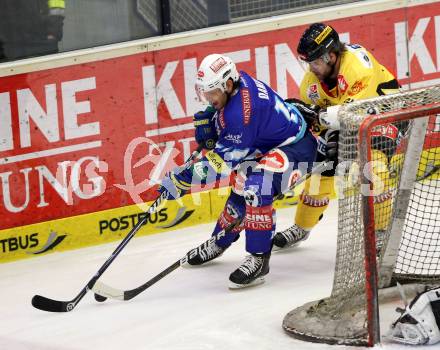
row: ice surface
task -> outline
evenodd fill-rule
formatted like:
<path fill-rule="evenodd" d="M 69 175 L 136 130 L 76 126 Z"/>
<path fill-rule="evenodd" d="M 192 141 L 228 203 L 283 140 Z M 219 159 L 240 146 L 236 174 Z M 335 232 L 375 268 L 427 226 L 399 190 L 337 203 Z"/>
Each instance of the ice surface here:
<path fill-rule="evenodd" d="M 288 311 L 307 302 L 328 296 L 331 292 L 335 255 L 337 220 L 336 203 L 332 202 L 329 209 L 308 240 L 293 250 L 273 253 L 271 260 L 271 271 L 263 285 L 236 291 L 228 290 L 228 276 L 242 261 L 245 255 L 243 237 L 215 261 L 204 266 L 178 269 L 131 301 L 119 301 L 109 300 L 100 304 L 95 301 L 90 291 L 72 312 L 58 314 L 42 312 L 30 306 L 33 294 L 40 294 L 54 299 L 69 300 L 74 297 L 114 250 L 118 242 L 79 250 L 53 254 L 11 263 L 0 265 L 1 314 L 0 349 L 15 350 L 29 349 L 36 350 L 111 349 L 205 350 L 344 349 L 349 347 L 307 343 L 295 339 L 285 333 L 281 326 L 283 318 Z M 102 281 L 119 288 L 128 289 L 138 286 L 170 265 L 190 250 L 208 238 L 214 225 L 213 223 L 133 239 L 102 277 Z M 289 208 L 278 211 L 278 229 L 284 229 L 292 223 L 294 210 Z M 411 347 L 387 344 L 382 349 L 409 349 Z M 389 321 L 396 316 L 388 315 Z"/>

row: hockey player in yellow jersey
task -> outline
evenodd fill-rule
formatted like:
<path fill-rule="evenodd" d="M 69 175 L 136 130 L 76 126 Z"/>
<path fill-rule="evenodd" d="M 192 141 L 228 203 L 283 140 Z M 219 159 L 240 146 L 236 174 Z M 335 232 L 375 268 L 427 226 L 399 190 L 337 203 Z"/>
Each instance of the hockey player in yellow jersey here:
<path fill-rule="evenodd" d="M 309 67 L 300 85 L 300 96 L 302 101 L 311 105 L 316 105 L 321 108 L 348 103 L 353 101 L 399 92 L 399 84 L 393 75 L 383 66 L 362 46 L 342 43 L 337 32 L 331 26 L 321 23 L 314 23 L 305 31 L 300 39 L 297 50 L 299 56 Z M 311 184 L 316 184 L 312 176 L 306 184 L 297 207 L 294 225 L 283 231 L 276 233 L 273 241 L 275 250 L 294 246 L 308 237 L 310 232 L 320 219 L 327 208 L 334 186 L 335 167 L 322 173 L 319 178 L 319 189 L 311 188 Z M 389 125 L 388 132 L 383 129 L 383 134 L 376 134 L 377 138 L 385 138 L 393 143 L 393 149 L 387 154 L 379 150 L 373 150 L 373 172 L 385 183 L 389 183 L 389 173 L 387 164 L 397 145 L 400 132 L 394 125 Z M 318 151 L 316 161 L 330 160 L 337 161 L 337 151 L 338 131 L 326 128 L 316 123 L 314 127 L 315 135 L 318 139 Z M 375 195 L 375 213 L 380 213 L 375 223 L 376 232 L 380 234 L 388 225 L 390 217 L 390 198 L 387 194 L 389 189 L 385 185 L 382 192 Z"/>

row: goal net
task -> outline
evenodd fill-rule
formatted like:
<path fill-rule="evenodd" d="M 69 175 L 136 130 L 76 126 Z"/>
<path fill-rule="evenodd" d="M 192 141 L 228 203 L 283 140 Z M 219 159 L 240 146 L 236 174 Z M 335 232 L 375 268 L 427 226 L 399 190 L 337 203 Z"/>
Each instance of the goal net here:
<path fill-rule="evenodd" d="M 332 292 L 330 297 L 304 305 L 289 312 L 284 318 L 283 329 L 299 339 L 322 343 L 372 346 L 380 341 L 379 312 L 379 298 L 398 283 L 440 284 L 440 151 L 440 86 L 352 102 L 337 112 L 341 127 L 338 146 L 339 162 L 337 169 L 338 195 L 338 230 L 336 260 Z"/>

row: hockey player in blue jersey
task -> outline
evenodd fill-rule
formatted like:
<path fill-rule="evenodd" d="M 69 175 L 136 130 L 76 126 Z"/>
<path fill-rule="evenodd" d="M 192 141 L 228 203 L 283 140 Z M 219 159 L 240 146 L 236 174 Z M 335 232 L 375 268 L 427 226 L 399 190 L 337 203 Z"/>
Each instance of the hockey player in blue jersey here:
<path fill-rule="evenodd" d="M 189 168 L 175 171 L 167 175 L 163 181 L 160 191 L 168 190 L 170 199 L 178 198 L 188 191 L 193 184 L 203 184 L 231 174 L 236 175 L 233 188 L 212 234 L 213 236 L 231 224 L 238 218 L 243 218 L 242 223 L 210 245 L 200 247 L 199 253 L 188 260 L 189 265 L 199 265 L 219 257 L 237 239 L 240 232 L 245 229 L 246 243 L 246 250 L 249 254 L 244 261 L 230 276 L 230 288 L 241 288 L 264 282 L 264 277 L 269 271 L 269 262 L 272 246 L 272 240 L 275 230 L 275 213 L 273 207 L 273 198 L 287 188 L 293 179 L 310 170 L 316 154 L 316 140 L 309 131 L 303 116 L 295 106 L 284 102 L 282 98 L 264 83 L 253 78 L 244 72 L 238 72 L 235 65 L 230 58 L 216 54 L 206 56 L 200 66 L 195 87 L 200 98 L 211 105 L 206 111 L 197 113 L 194 118 L 196 141 L 205 145 L 209 150 L 201 161 L 195 163 Z"/>

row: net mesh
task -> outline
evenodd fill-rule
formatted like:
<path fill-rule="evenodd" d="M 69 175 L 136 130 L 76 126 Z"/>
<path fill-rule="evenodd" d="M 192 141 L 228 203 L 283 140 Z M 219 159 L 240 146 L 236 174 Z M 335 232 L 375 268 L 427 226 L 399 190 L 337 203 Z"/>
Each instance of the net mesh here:
<path fill-rule="evenodd" d="M 392 282 L 403 282 L 414 281 L 432 283 L 440 280 L 440 178 L 438 170 L 440 166 L 440 115 L 430 115 L 429 108 L 438 108 L 440 104 L 440 86 L 425 89 L 385 96 L 363 101 L 354 102 L 341 108 L 339 115 L 341 130 L 339 134 L 339 163 L 337 173 L 339 203 L 336 263 L 332 293 L 329 298 L 307 304 L 290 312 L 284 319 L 283 326 L 286 331 L 299 338 L 319 342 L 356 345 L 367 345 L 367 329 L 365 288 L 366 280 L 362 199 L 366 192 L 359 180 L 360 165 L 360 153 L 358 145 L 360 125 L 367 115 L 376 114 L 378 119 L 402 112 L 410 112 L 414 109 L 422 107 L 427 109 L 428 122 L 425 133 L 414 136 L 424 139 L 423 148 L 419 153 L 420 161 L 409 165 L 418 169 L 409 200 L 400 238 Z M 377 262 L 380 276 L 382 260 L 388 244 L 394 219 L 393 210 L 403 201 L 398 191 L 409 143 L 416 118 L 409 113 L 405 118 L 395 122 L 376 126 L 372 129 L 371 148 L 365 151 L 370 153 L 372 176 L 372 192 L 373 196 Z"/>

